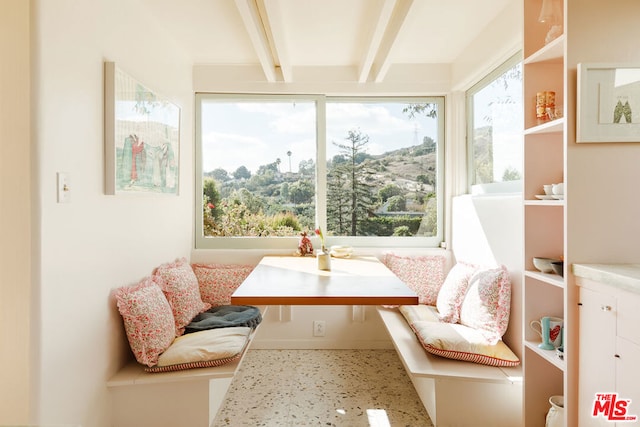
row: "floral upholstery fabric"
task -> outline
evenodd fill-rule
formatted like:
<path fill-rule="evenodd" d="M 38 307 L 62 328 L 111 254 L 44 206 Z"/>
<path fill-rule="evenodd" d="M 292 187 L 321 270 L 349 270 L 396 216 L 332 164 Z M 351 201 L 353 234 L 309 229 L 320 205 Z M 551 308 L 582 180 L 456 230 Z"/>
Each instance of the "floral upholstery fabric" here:
<path fill-rule="evenodd" d="M 156 268 L 153 274 L 154 280 L 158 283 L 165 295 L 171 307 L 175 321 L 175 333 L 177 337 L 184 333 L 185 326 L 189 324 L 196 315 L 209 309 L 211 305 L 202 301 L 200 293 L 198 281 L 189 263 L 183 258 L 175 262 L 164 264 Z"/>
<path fill-rule="evenodd" d="M 198 280 L 201 297 L 204 302 L 214 306 L 227 305 L 231 305 L 231 296 L 233 293 L 253 270 L 253 266 L 245 265 L 215 264 L 193 264 L 192 268 Z"/>
<path fill-rule="evenodd" d="M 418 295 L 420 304 L 435 305 L 437 300 L 437 296 L 444 281 L 445 256 L 418 256 L 406 257 L 393 254 L 386 254 L 382 259 L 383 263 L 410 288 Z"/>
<path fill-rule="evenodd" d="M 511 293 L 511 285 L 508 271 L 502 266 L 496 268 L 480 269 L 470 278 L 469 286 L 460 310 L 460 323 L 480 331 L 491 343 L 495 343 L 503 336 L 507 329 L 509 320 Z"/>
<path fill-rule="evenodd" d="M 165 296 L 159 286 L 150 278 L 146 278 L 136 285 L 120 288 L 114 292 L 118 309 L 123 319 L 126 333 L 131 348 L 137 361 L 142 364 L 149 366 L 153 366 L 157 364 L 159 356 L 171 345 L 175 337 L 175 325 L 172 310 Z"/>
<path fill-rule="evenodd" d="M 458 323 L 460 316 L 460 310 L 468 288 L 469 282 L 477 267 L 474 265 L 462 262 L 457 262 L 450 270 L 437 297 L 436 306 L 441 319 L 445 322 L 454 323 Z"/>

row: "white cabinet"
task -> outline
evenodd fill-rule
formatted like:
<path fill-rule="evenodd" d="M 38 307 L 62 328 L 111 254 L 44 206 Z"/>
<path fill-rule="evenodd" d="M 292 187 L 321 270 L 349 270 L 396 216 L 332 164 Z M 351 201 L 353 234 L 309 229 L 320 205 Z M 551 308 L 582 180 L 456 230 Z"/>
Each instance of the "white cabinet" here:
<path fill-rule="evenodd" d="M 584 427 L 606 425 L 602 419 L 593 418 L 588 408 L 592 407 L 597 393 L 609 392 L 615 389 L 616 311 L 616 302 L 614 297 L 584 288 L 580 288 L 579 323 L 580 330 L 579 349 L 580 358 L 579 371 L 579 425 Z"/>
<path fill-rule="evenodd" d="M 615 417 L 640 416 L 640 336 L 640 294 L 625 291 L 613 286 L 583 278 L 578 278 L 577 283 L 580 287 L 579 298 L 579 405 L 578 417 L 580 427 L 601 426 L 629 425 L 628 421 L 615 423 Z M 605 403 L 596 412 L 598 416 L 594 416 L 594 402 L 599 394 L 611 394 L 616 392 L 618 401 L 631 399 L 631 403 L 626 408 L 624 403 L 608 416 Z"/>

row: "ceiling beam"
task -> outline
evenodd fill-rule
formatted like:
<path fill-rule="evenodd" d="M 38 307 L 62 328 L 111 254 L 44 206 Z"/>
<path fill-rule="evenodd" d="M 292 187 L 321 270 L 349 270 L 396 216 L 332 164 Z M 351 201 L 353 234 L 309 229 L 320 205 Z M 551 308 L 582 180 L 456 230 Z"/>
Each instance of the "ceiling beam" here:
<path fill-rule="evenodd" d="M 390 54 L 397 40 L 397 38 L 402 28 L 405 23 L 411 9 L 416 0 L 397 0 L 391 17 L 388 23 L 383 39 L 380 44 L 374 64 L 375 65 L 374 76 L 374 82 L 382 82 L 391 65 Z"/>
<path fill-rule="evenodd" d="M 363 59 L 360 65 L 358 81 L 361 83 L 367 82 L 373 65 L 388 25 L 393 13 L 397 0 L 385 0 L 382 6 L 374 27 L 373 26 L 369 40 L 370 42 L 368 46 Z"/>
<path fill-rule="evenodd" d="M 255 0 L 234 0 L 243 21 L 247 32 L 250 38 L 263 70 L 267 81 L 270 82 L 276 82 L 277 76 L 275 63 L 266 34 L 265 29 L 256 4 Z"/>
<path fill-rule="evenodd" d="M 281 10 L 282 6 L 280 0 L 256 0 L 260 11 L 263 18 L 263 22 L 270 45 L 274 59 L 280 68 L 284 82 L 293 82 L 293 68 L 291 62 L 287 43 L 286 42 L 286 32 Z"/>

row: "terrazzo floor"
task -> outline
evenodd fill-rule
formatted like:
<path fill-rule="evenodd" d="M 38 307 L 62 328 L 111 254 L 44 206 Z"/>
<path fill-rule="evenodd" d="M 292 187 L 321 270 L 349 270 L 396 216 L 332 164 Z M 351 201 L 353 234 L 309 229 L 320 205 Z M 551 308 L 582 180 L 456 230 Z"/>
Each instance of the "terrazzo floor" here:
<path fill-rule="evenodd" d="M 213 426 L 262 426 L 285 427 L 320 426 L 353 427 L 432 427 L 433 425 L 394 350 L 249 350 L 237 374 L 234 378 Z"/>

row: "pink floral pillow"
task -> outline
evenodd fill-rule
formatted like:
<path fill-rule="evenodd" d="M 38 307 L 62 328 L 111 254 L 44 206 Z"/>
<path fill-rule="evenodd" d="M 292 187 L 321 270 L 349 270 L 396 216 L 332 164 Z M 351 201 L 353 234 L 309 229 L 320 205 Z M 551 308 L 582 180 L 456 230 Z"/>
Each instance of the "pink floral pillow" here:
<path fill-rule="evenodd" d="M 189 324 L 196 315 L 209 309 L 211 305 L 202 301 L 199 288 L 198 281 L 190 265 L 185 258 L 183 258 L 173 263 L 164 264 L 156 268 L 153 274 L 154 279 L 162 289 L 172 309 L 175 320 L 175 333 L 177 337 L 184 333 L 185 326 Z"/>
<path fill-rule="evenodd" d="M 212 305 L 212 306 L 227 305 L 231 304 L 231 296 L 234 292 L 252 271 L 254 267 L 247 265 L 217 264 L 192 264 L 192 268 L 198 280 L 200 292 L 203 301 Z"/>
<path fill-rule="evenodd" d="M 414 291 L 419 296 L 419 304 L 436 305 L 437 297 L 444 280 L 445 257 L 440 255 L 430 256 L 421 256 L 405 257 L 392 254 L 386 254 L 382 260 L 385 265 Z"/>
<path fill-rule="evenodd" d="M 157 365 L 159 355 L 163 353 L 172 343 L 175 337 L 175 328 L 174 319 L 171 308 L 160 287 L 150 278 L 145 278 L 136 285 L 117 289 L 115 295 L 118 309 L 123 319 L 128 341 L 136 359 L 139 363 L 149 366 Z"/>
<path fill-rule="evenodd" d="M 470 280 L 468 289 L 460 310 L 460 323 L 480 331 L 492 345 L 499 341 L 507 330 L 510 312 L 511 286 L 508 270 L 504 267 L 500 267 L 478 270 Z"/>
<path fill-rule="evenodd" d="M 450 270 L 439 292 L 437 299 L 436 306 L 441 320 L 450 323 L 457 323 L 459 320 L 461 307 L 467 291 L 470 279 L 476 270 L 477 266 L 462 262 L 457 262 Z"/>

